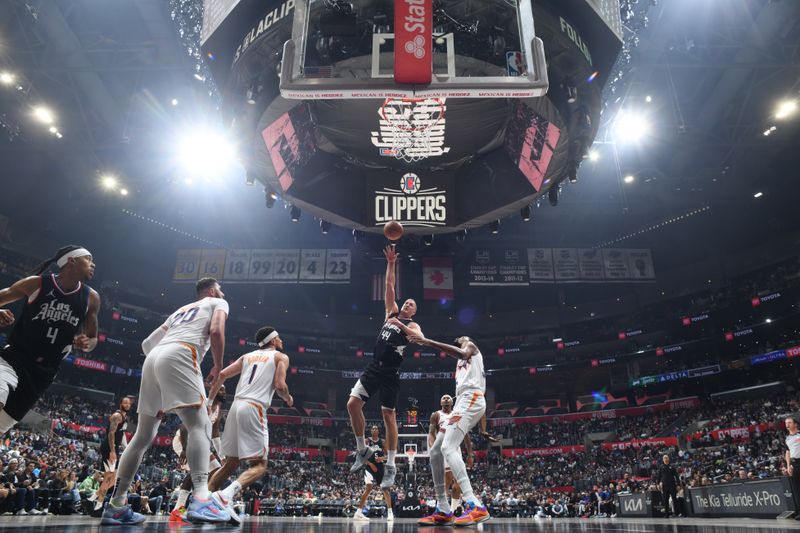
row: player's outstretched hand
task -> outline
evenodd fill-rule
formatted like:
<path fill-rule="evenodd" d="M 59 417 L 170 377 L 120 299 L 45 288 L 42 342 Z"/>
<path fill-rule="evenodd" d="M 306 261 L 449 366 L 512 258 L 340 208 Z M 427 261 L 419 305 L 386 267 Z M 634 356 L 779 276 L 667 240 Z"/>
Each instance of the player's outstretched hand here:
<path fill-rule="evenodd" d="M 90 341 L 89 337 L 84 334 L 80 334 L 75 336 L 73 340 L 73 347 L 79 350 L 84 351 L 88 350 L 90 347 Z"/>
<path fill-rule="evenodd" d="M 221 368 L 215 365 L 214 365 L 209 373 L 206 378 L 206 385 L 211 386 L 218 378 L 221 371 Z"/>
<path fill-rule="evenodd" d="M 0 327 L 5 327 L 12 324 L 15 319 L 15 317 L 12 311 L 5 309 L 0 309 Z"/>
<path fill-rule="evenodd" d="M 421 346 L 426 345 L 427 341 L 429 340 L 425 338 L 426 337 L 415 335 L 413 335 L 408 337 L 408 341 L 413 344 L 419 345 Z"/>
<path fill-rule="evenodd" d="M 500 442 L 500 438 L 497 437 L 485 431 L 481 431 L 483 432 L 480 432 L 481 436 L 488 440 L 490 442 L 497 443 L 495 442 Z"/>
<path fill-rule="evenodd" d="M 395 245 L 387 245 L 384 249 L 384 254 L 386 258 L 389 263 L 394 263 L 399 256 L 396 250 Z"/>

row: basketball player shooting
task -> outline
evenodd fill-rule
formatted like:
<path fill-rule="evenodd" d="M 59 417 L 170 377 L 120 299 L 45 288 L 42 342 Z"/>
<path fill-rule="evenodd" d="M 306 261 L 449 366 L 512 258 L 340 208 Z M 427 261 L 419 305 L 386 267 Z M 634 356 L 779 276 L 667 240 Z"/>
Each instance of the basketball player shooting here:
<path fill-rule="evenodd" d="M 393 245 L 387 245 L 384 250 L 387 263 L 385 282 L 385 321 L 379 333 L 375 348 L 373 361 L 369 364 L 351 391 L 347 406 L 357 446 L 355 462 L 350 471 L 354 472 L 365 466 L 369 453 L 365 438 L 365 422 L 363 407 L 370 397 L 378 395 L 381 403 L 381 409 L 386 430 L 387 452 L 384 476 L 380 486 L 383 490 L 394 486 L 396 471 L 395 461 L 398 443 L 398 433 L 396 415 L 396 409 L 399 392 L 399 371 L 409 336 L 422 336 L 421 328 L 412 319 L 417 310 L 417 303 L 412 299 L 407 299 L 399 309 L 395 299 L 395 285 L 397 253 Z"/>
<path fill-rule="evenodd" d="M 70 245 L 59 249 L 54 256 L 44 262 L 34 270 L 34 275 L 27 277 L 0 291 L 0 307 L 24 299 L 26 303 L 10 334 L 7 346 L 0 351 L 0 437 L 23 418 L 53 382 L 64 357 L 74 349 L 89 352 L 96 348 L 100 299 L 97 292 L 85 284 L 93 277 L 95 266 L 91 252 L 80 246 Z M 0 309 L 0 327 L 10 326 L 16 320 L 13 312 L 7 309 Z M 43 274 L 54 263 L 59 267 L 58 274 Z"/>
<path fill-rule="evenodd" d="M 211 478 L 209 486 L 213 493 L 211 497 L 219 505 L 225 507 L 234 522 L 241 523 L 241 518 L 232 507 L 231 503 L 238 493 L 263 477 L 266 472 L 269 446 L 269 438 L 266 413 L 276 392 L 289 407 L 293 407 L 293 399 L 286 383 L 286 377 L 289 366 L 289 357 L 280 351 L 284 346 L 277 330 L 271 327 L 261 327 L 254 337 L 260 349 L 244 355 L 223 370 L 211 387 L 210 395 L 214 395 L 225 380 L 241 374 L 230 410 L 226 419 L 226 426 L 222 438 L 222 451 L 225 456 L 223 466 Z M 239 466 L 242 461 L 249 461 L 249 468 L 225 489 L 216 491 L 221 485 Z"/>
<path fill-rule="evenodd" d="M 474 493 L 459 449 L 462 442 L 474 426 L 480 421 L 482 425 L 481 433 L 485 436 L 489 436 L 484 429 L 486 404 L 484 396 L 486 385 L 484 368 L 482 355 L 475 343 L 467 336 L 458 337 L 455 341 L 456 345 L 443 344 L 420 336 L 412 336 L 407 340 L 415 344 L 432 347 L 458 359 L 455 376 L 456 382 L 456 400 L 453 411 L 443 429 L 439 431 L 429 452 L 431 469 L 437 501 L 437 507 L 434 513 L 419 520 L 419 525 L 447 525 L 466 526 L 478 524 L 491 518 L 486 508 Z M 445 492 L 445 461 L 451 468 L 456 481 L 461 489 L 464 503 L 462 515 L 455 519 Z"/>
<path fill-rule="evenodd" d="M 205 353 L 211 348 L 214 364 L 208 376 L 209 380 L 215 380 L 222 368 L 225 339 L 225 324 L 229 311 L 229 306 L 217 281 L 212 278 L 203 278 L 196 283 L 197 300 L 178 309 L 141 344 L 146 357 L 142 370 L 139 397 L 137 430 L 121 457 L 118 469 L 116 485 L 109 505 L 105 509 L 100 523 L 107 525 L 125 525 L 142 523 L 146 517 L 133 511 L 127 501 L 127 492 L 146 452 L 156 436 L 163 414 L 174 411 L 188 430 L 186 453 L 193 485 L 193 499 L 187 511 L 188 521 L 222 523 L 230 521 L 230 514 L 211 500 L 208 488 L 209 459 L 211 451 L 211 423 L 206 405 L 205 388 L 200 367 Z"/>

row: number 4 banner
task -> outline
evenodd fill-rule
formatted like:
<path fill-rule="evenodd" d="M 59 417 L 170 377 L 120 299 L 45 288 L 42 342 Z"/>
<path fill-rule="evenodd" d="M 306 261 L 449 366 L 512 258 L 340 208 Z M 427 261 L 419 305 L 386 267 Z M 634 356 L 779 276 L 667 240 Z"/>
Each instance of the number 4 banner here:
<path fill-rule="evenodd" d="M 301 255 L 301 259 L 299 277 L 300 282 L 317 283 L 323 283 L 325 279 L 326 249 L 303 249 Z"/>

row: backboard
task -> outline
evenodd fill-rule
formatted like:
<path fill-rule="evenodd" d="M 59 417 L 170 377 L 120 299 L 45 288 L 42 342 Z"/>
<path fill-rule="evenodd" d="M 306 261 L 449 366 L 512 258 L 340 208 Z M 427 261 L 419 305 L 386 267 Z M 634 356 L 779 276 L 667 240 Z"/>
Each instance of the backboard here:
<path fill-rule="evenodd" d="M 548 86 L 542 41 L 535 36 L 531 0 L 296 0 L 291 40 L 285 44 L 281 70 L 280 92 L 285 99 L 393 98 L 404 97 L 450 98 L 521 98 L 543 96 Z"/>

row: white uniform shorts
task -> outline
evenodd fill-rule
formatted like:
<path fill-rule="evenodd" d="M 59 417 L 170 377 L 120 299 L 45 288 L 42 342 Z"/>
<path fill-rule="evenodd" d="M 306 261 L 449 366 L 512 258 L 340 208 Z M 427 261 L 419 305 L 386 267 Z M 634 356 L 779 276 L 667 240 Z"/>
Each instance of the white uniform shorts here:
<path fill-rule="evenodd" d="M 457 427 L 464 435 L 468 434 L 471 429 L 476 426 L 484 414 L 486 409 L 486 402 L 483 393 L 479 391 L 467 391 L 460 394 L 456 399 L 451 416 L 445 430 L 453 426 Z"/>
<path fill-rule="evenodd" d="M 0 403 L 6 405 L 10 392 L 16 388 L 18 384 L 18 377 L 13 367 L 4 359 L 0 357 Z"/>
<path fill-rule="evenodd" d="M 138 401 L 138 413 L 155 417 L 178 408 L 203 406 L 206 396 L 197 348 L 187 343 L 168 343 L 168 344 L 156 346 L 146 358 L 143 366 Z"/>
<path fill-rule="evenodd" d="M 225 427 L 222 437 L 222 452 L 227 457 L 236 457 L 240 459 L 267 459 L 269 444 L 269 436 L 264 406 L 254 401 L 242 399 L 235 399 L 229 410 L 225 423 Z"/>

